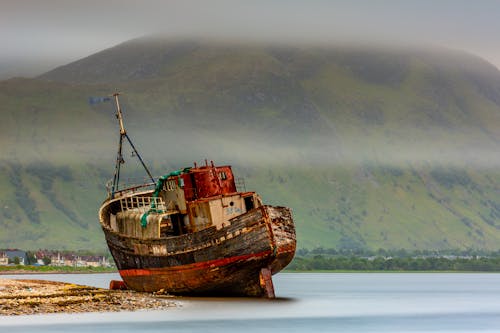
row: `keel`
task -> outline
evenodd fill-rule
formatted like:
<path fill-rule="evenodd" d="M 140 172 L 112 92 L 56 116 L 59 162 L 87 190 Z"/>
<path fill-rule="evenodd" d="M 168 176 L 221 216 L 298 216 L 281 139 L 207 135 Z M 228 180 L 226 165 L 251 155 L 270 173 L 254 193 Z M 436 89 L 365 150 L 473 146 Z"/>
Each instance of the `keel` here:
<path fill-rule="evenodd" d="M 273 287 L 272 275 L 271 270 L 267 268 L 261 268 L 259 276 L 260 280 L 260 284 L 264 291 L 264 296 L 268 298 L 275 298 L 274 285 Z"/>

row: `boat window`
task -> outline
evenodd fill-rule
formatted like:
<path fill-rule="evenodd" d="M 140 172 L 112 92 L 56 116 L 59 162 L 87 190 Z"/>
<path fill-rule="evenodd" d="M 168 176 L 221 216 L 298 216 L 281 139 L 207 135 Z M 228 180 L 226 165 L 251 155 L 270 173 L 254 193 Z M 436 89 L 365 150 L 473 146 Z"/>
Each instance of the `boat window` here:
<path fill-rule="evenodd" d="M 176 181 L 174 180 L 169 180 L 165 183 L 166 185 L 166 190 L 171 191 L 175 190 L 177 186 Z"/>
<path fill-rule="evenodd" d="M 222 172 L 219 172 L 219 178 L 222 180 L 226 180 L 227 178 L 227 176 L 225 172 L 224 171 L 220 171 Z"/>

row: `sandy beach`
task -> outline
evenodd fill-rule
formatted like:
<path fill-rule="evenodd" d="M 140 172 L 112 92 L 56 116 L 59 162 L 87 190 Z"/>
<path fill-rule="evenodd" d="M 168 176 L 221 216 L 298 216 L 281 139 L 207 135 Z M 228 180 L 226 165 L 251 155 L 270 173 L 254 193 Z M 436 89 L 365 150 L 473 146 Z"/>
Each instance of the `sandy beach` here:
<path fill-rule="evenodd" d="M 22 315 L 56 313 L 108 312 L 147 310 L 162 310 L 180 306 L 178 302 L 173 300 L 171 296 L 147 293 L 140 293 L 132 291 L 111 290 L 67 283 L 39 280 L 13 280 L 0 278 L 0 315 Z"/>

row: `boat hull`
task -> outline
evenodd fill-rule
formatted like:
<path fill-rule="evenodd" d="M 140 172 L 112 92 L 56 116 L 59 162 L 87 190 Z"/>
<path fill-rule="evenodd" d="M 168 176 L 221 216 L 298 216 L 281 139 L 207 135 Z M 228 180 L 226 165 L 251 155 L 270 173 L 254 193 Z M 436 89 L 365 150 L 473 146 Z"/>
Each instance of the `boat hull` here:
<path fill-rule="evenodd" d="M 218 229 L 212 227 L 193 233 L 178 236 L 153 239 L 144 239 L 128 237 L 111 229 L 106 221 L 111 205 L 105 203 L 101 209 L 101 222 L 109 248 L 114 258 L 122 278 L 128 288 L 139 291 L 153 292 L 162 290 L 171 294 L 196 295 L 221 295 L 274 297 L 271 276 L 285 267 L 293 258 L 296 246 L 295 231 L 290 209 L 284 207 L 262 206 L 254 209 L 231 220 L 228 226 Z"/>

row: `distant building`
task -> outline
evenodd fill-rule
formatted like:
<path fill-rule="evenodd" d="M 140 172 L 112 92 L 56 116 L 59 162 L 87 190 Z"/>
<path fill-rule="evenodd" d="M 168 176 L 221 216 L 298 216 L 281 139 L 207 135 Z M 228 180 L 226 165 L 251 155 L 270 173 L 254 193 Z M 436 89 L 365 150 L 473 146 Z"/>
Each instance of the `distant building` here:
<path fill-rule="evenodd" d="M 80 256 L 73 253 L 62 253 L 58 251 L 39 250 L 35 254 L 37 261 L 40 265 L 45 265 L 43 258 L 49 258 L 50 260 L 49 266 L 60 266 L 81 267 L 111 267 L 105 256 Z"/>
<path fill-rule="evenodd" d="M 9 259 L 5 252 L 0 251 L 0 266 L 3 266 L 8 265 L 9 261 Z"/>
<path fill-rule="evenodd" d="M 15 262 L 17 257 L 18 262 L 19 260 L 19 265 L 26 265 L 24 264 L 28 261 L 27 260 L 26 252 L 18 249 L 6 249 L 0 251 L 4 252 L 10 262 Z"/>
<path fill-rule="evenodd" d="M 104 256 L 81 256 L 78 261 L 77 266 L 84 267 L 109 267 L 110 265 Z"/>

